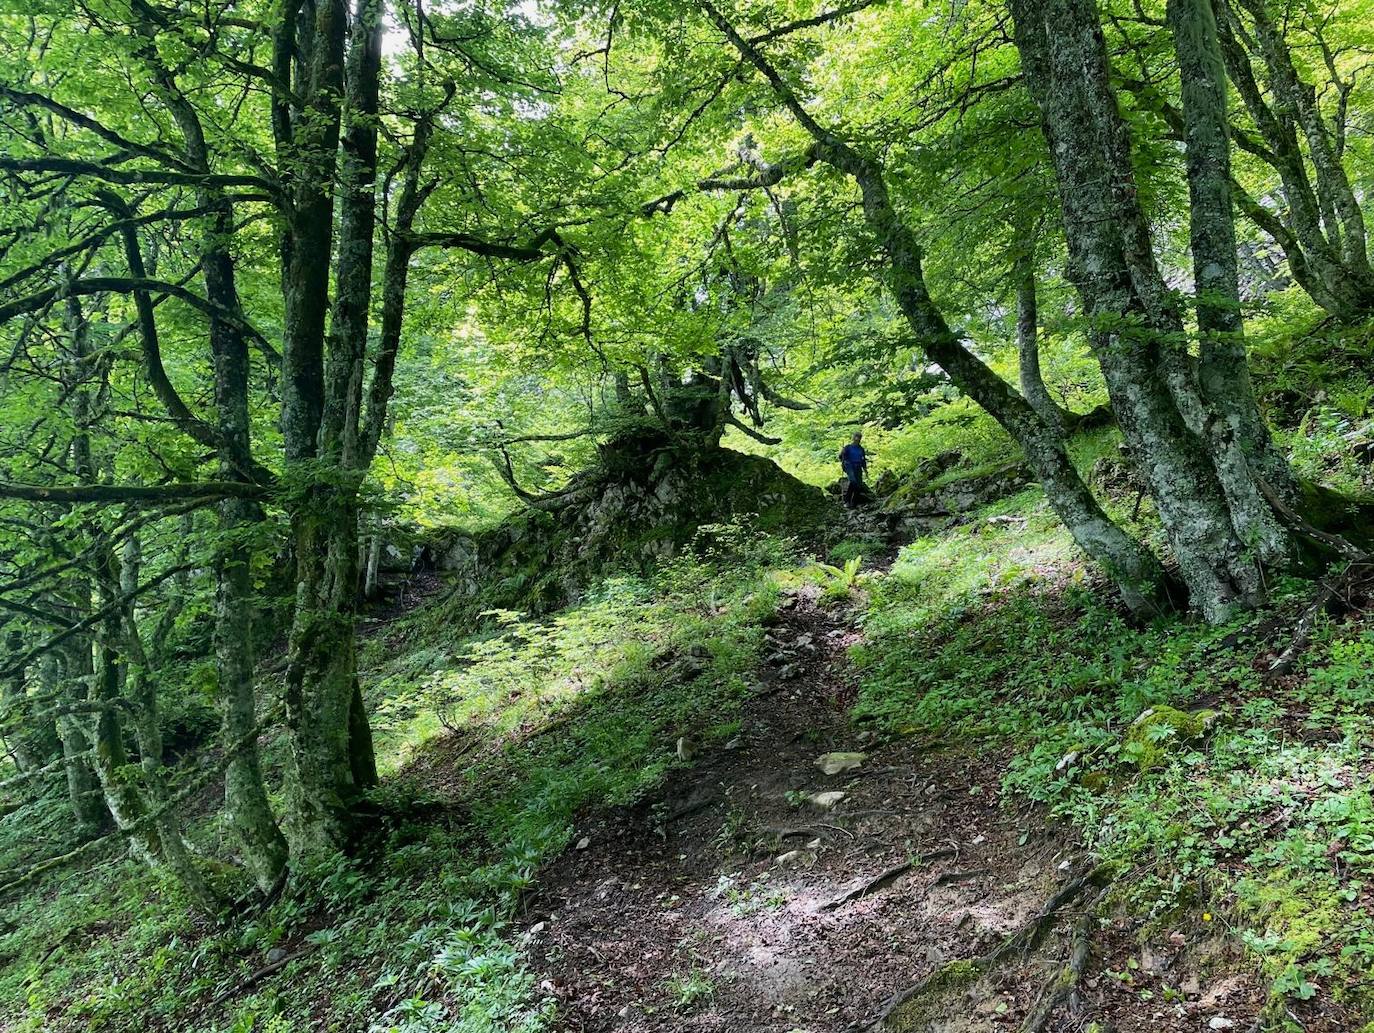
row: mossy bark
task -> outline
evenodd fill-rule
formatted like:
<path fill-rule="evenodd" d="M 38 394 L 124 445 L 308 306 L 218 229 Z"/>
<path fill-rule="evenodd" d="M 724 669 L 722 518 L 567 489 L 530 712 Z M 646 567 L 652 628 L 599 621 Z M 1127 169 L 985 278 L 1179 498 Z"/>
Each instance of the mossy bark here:
<path fill-rule="evenodd" d="M 1182 320 L 1154 259 L 1149 227 L 1136 193 L 1129 136 L 1109 81 L 1105 43 L 1093 0 L 1013 0 L 1015 35 L 1029 89 L 1040 111 L 1055 167 L 1070 258 L 1068 273 L 1082 297 L 1090 325 L 1090 341 L 1101 366 L 1119 425 L 1143 470 L 1192 603 L 1208 620 L 1224 620 L 1238 607 L 1253 606 L 1265 597 L 1264 563 L 1282 565 L 1287 556 L 1287 538 L 1255 484 L 1233 423 L 1203 395 L 1186 351 Z M 1238 412 L 1235 421 L 1250 425 L 1258 415 Z"/>
<path fill-rule="evenodd" d="M 303 317 L 284 342 L 284 365 L 288 380 L 283 396 L 283 420 L 293 493 L 291 511 L 296 572 L 296 596 L 286 679 L 287 724 L 290 747 L 286 829 L 296 864 L 345 845 L 353 801 L 376 777 L 371 738 L 357 678 L 354 627 L 359 586 L 358 490 L 384 416 L 404 297 L 404 279 L 385 297 L 388 337 L 373 383 L 374 408 L 364 420 L 362 402 L 372 270 L 382 5 L 370 0 L 358 3 L 344 75 L 348 7 L 340 0 L 330 0 L 318 6 L 308 73 L 301 84 L 312 126 L 308 140 L 298 131 L 290 145 L 303 151 L 318 174 L 297 178 L 297 214 L 286 236 L 283 283 L 289 310 Z M 327 343 L 325 329 L 331 257 L 336 259 L 333 311 Z M 338 237 L 334 237 L 332 182 L 337 174 L 341 189 Z"/>
<path fill-rule="evenodd" d="M 1231 184 L 1230 133 L 1225 72 L 1211 0 L 1170 0 L 1167 11 L 1180 69 L 1190 203 L 1190 230 L 1199 335 L 1198 385 L 1218 435 L 1240 452 L 1227 461 L 1237 467 L 1233 474 L 1242 486 L 1249 483 L 1255 470 L 1290 504 L 1297 496 L 1296 484 L 1286 461 L 1275 446 L 1255 400 L 1245 346 Z M 1253 488 L 1228 493 L 1248 509 L 1236 528 L 1243 535 L 1249 530 L 1266 562 L 1282 566 L 1291 561 L 1295 545 L 1267 503 Z"/>
<path fill-rule="evenodd" d="M 1340 319 L 1355 320 L 1367 315 L 1374 306 L 1374 274 L 1369 265 L 1363 216 L 1344 168 L 1341 147 L 1323 123 L 1311 85 L 1301 80 L 1287 43 L 1262 0 L 1217 0 L 1215 9 L 1219 45 L 1225 68 L 1256 128 L 1257 138 L 1246 143 L 1246 149 L 1267 163 L 1278 174 L 1286 209 L 1281 219 L 1254 202 L 1246 204 L 1246 211 L 1283 249 L 1295 279 L 1321 307 Z M 1263 83 L 1254 68 L 1255 60 L 1264 69 Z M 1249 24 L 1244 24 L 1242 13 L 1249 13 Z"/>

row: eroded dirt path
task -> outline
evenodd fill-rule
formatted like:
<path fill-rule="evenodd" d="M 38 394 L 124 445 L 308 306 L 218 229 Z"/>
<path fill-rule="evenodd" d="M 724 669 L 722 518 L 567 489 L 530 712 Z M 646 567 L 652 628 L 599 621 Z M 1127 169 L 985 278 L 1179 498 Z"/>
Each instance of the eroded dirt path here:
<path fill-rule="evenodd" d="M 980 954 L 1027 920 L 1052 892 L 1068 847 L 1000 808 L 996 796 L 1005 758 L 929 749 L 911 739 L 880 745 L 853 729 L 845 714 L 856 689 L 845 651 L 860 635 L 848 612 L 822 609 L 807 596 L 784 608 L 759 691 L 747 708 L 738 737 L 677 774 L 650 806 L 597 817 L 577 832 L 580 844 L 544 871 L 524 922 L 544 991 L 558 1000 L 561 1028 L 568 1030 L 833 1031 L 868 1027 L 890 997 L 948 961 Z M 971 1029 L 1010 1019 L 1028 1008 L 1038 985 L 1021 992 L 1014 986 L 968 1004 Z M 866 754 L 856 769 L 823 773 L 817 758 L 835 752 Z M 843 900 L 883 874 L 889 876 L 863 895 Z"/>

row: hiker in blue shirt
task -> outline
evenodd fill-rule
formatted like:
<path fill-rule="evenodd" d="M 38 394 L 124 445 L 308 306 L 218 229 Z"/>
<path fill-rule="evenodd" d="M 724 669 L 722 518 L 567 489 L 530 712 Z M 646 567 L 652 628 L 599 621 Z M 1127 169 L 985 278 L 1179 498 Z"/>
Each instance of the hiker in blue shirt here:
<path fill-rule="evenodd" d="M 844 446 L 839 453 L 839 459 L 846 481 L 843 494 L 844 503 L 847 508 L 855 508 L 867 493 L 864 479 L 868 464 L 866 453 L 862 445 L 862 433 L 856 432 L 853 436 L 852 441 Z"/>

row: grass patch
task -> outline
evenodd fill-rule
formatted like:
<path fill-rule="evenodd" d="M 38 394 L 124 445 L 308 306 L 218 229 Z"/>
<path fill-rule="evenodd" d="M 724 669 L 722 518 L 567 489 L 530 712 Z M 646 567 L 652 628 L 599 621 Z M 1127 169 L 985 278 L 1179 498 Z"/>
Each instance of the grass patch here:
<path fill-rule="evenodd" d="M 358 849 L 299 880 L 303 890 L 252 915 L 218 925 L 199 919 L 158 874 L 128 859 L 110 859 L 74 883 L 56 879 L 22 899 L 0 929 L 0 997 L 8 1001 L 7 1030 L 299 1031 L 323 1029 L 447 1033 L 538 1033 L 554 1017 L 509 926 L 517 902 L 543 864 L 567 845 L 579 820 L 588 810 L 637 802 L 677 763 L 676 740 L 686 733 L 705 744 L 734 735 L 767 624 L 776 610 L 780 569 L 795 564 L 786 544 L 729 527 L 714 527 L 695 554 L 666 564 L 654 578 L 614 578 L 575 608 L 541 620 L 495 611 L 481 634 L 465 639 L 443 623 L 443 605 L 415 612 L 364 644 L 364 689 L 375 704 L 378 752 L 387 774 Z M 707 1001 L 705 985 L 682 986 L 683 1008 Z M 253 972 L 284 958 L 284 968 L 247 986 Z M 193 834 L 206 842 L 221 834 L 213 825 L 198 825 Z"/>

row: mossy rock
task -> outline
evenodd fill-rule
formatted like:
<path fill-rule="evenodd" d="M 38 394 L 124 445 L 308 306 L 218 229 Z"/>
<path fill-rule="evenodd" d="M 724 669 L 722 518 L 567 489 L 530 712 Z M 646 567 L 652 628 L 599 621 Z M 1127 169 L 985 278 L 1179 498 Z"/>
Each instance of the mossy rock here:
<path fill-rule="evenodd" d="M 1125 752 L 1142 772 L 1163 767 L 1179 745 L 1194 743 L 1200 740 L 1210 731 L 1219 715 L 1215 710 L 1183 711 L 1168 705 L 1158 705 L 1145 710 L 1128 728 L 1125 738 Z"/>
<path fill-rule="evenodd" d="M 1080 779 L 1080 783 L 1084 789 L 1094 793 L 1104 792 L 1111 786 L 1111 777 L 1108 772 L 1100 770 L 1093 770 L 1083 774 Z"/>

